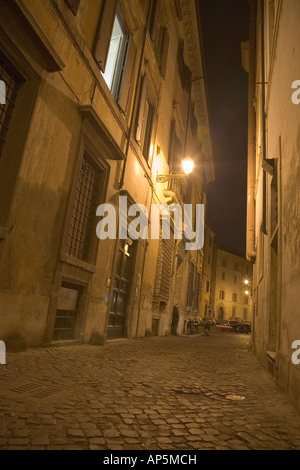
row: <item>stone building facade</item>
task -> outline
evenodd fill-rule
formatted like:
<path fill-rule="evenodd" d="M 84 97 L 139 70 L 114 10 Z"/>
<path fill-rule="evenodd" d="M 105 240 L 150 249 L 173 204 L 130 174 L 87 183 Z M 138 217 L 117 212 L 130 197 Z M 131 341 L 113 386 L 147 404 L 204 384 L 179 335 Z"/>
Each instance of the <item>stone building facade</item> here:
<path fill-rule="evenodd" d="M 251 35 L 247 54 L 244 54 L 244 62 L 249 73 L 249 117 L 247 225 L 247 257 L 254 262 L 253 291 L 254 312 L 253 321 L 254 330 L 252 340 L 253 349 L 263 363 L 273 374 L 278 383 L 290 396 L 296 406 L 300 409 L 300 366 L 292 363 L 292 343 L 300 338 L 300 318 L 299 314 L 300 294 L 300 262 L 299 258 L 300 246 L 300 136 L 300 102 L 299 98 L 300 62 L 299 28 L 300 4 L 297 0 L 283 1 L 279 0 L 265 1 L 255 1 L 251 0 Z"/>
<path fill-rule="evenodd" d="M 252 264 L 244 258 L 219 247 L 215 245 L 213 260 L 212 277 L 213 315 L 216 320 L 228 320 L 238 318 L 247 321 L 252 321 Z"/>
<path fill-rule="evenodd" d="M 186 251 L 184 240 L 174 239 L 172 226 L 169 240 L 133 239 L 129 237 L 99 240 L 95 232 L 100 219 L 96 213 L 98 206 L 105 203 L 112 205 L 118 215 L 120 200 L 144 205 L 149 211 L 152 204 L 192 204 L 195 218 L 195 204 L 206 204 L 206 183 L 214 179 L 200 36 L 198 3 L 189 0 L 38 0 L 33 2 L 14 0 L 0 3 L 0 80 L 6 84 L 6 103 L 0 105 L 0 337 L 8 341 L 16 335 L 21 336 L 26 344 L 32 346 L 62 341 L 102 342 L 107 338 L 143 336 L 147 334 L 165 335 L 170 329 L 174 301 L 179 303 L 181 316 L 179 329 L 183 329 L 185 313 L 198 307 L 204 250 Z M 157 181 L 157 176 L 182 173 L 180 162 L 186 155 L 193 159 L 195 168 L 191 176 Z"/>

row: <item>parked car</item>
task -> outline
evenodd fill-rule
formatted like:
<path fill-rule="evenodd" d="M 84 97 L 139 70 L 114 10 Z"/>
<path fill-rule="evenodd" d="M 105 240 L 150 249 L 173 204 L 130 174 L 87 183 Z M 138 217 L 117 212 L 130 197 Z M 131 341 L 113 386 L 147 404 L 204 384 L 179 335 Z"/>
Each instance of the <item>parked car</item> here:
<path fill-rule="evenodd" d="M 232 330 L 232 326 L 230 325 L 228 320 L 217 320 L 215 326 L 221 329 L 221 331 Z"/>

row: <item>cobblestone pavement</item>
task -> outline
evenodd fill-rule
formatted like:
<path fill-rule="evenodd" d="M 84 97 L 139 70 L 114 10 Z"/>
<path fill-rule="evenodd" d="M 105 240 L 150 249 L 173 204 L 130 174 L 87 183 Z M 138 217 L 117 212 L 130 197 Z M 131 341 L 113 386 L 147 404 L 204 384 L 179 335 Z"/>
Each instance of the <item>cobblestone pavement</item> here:
<path fill-rule="evenodd" d="M 1 450 L 42 449 L 140 450 L 249 449 L 300 449 L 300 417 L 257 360 L 248 350 L 249 337 L 214 330 L 210 336 L 197 336 L 157 337 L 109 342 L 103 348 L 86 345 L 43 349 L 34 349 L 23 353 L 7 355 L 7 366 L 0 366 L 0 446 Z"/>

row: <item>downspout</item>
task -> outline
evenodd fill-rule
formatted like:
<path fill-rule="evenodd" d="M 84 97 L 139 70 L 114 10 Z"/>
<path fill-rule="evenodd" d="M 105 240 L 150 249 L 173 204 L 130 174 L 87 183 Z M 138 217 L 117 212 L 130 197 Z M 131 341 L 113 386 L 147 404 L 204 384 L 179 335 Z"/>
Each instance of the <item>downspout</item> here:
<path fill-rule="evenodd" d="M 250 20 L 249 43 L 249 70 L 248 85 L 249 89 L 248 98 L 248 152 L 247 185 L 247 228 L 246 251 L 246 256 L 248 260 L 253 262 L 255 258 L 255 210 L 254 201 L 256 172 L 256 114 L 254 106 L 254 103 L 256 91 L 256 63 L 255 59 L 256 47 L 256 26 L 257 0 L 250 0 Z"/>
<path fill-rule="evenodd" d="M 144 58 L 145 47 L 148 29 L 149 29 L 151 16 L 150 12 L 152 11 L 152 2 L 155 0 L 150 0 L 148 5 L 147 12 L 146 23 L 144 31 L 143 40 L 141 50 L 140 58 L 138 68 L 138 73 L 134 96 L 133 107 L 131 116 L 130 125 L 127 138 L 125 153 L 125 158 L 124 162 L 120 181 L 118 183 L 118 189 L 121 189 L 123 187 L 127 163 L 130 144 L 131 139 L 134 125 L 136 116 L 136 111 L 138 102 L 139 94 L 141 79 L 141 71 Z"/>
<path fill-rule="evenodd" d="M 265 104 L 265 54 L 264 50 L 265 42 L 265 30 L 264 23 L 265 19 L 264 10 L 264 0 L 261 0 L 261 57 L 262 79 L 262 152 L 263 152 L 262 156 L 264 161 L 265 161 L 267 157 L 266 142 L 266 127 Z M 266 171 L 263 170 L 263 198 L 262 205 L 263 203 L 262 218 L 262 231 L 265 235 L 267 233 L 266 228 Z"/>

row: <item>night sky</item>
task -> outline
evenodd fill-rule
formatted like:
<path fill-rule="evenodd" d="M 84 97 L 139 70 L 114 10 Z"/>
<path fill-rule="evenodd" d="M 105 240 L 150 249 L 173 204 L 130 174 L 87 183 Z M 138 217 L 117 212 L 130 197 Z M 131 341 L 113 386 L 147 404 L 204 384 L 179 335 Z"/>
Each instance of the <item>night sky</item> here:
<path fill-rule="evenodd" d="M 248 86 L 248 74 L 242 69 L 240 43 L 249 38 L 249 9 L 247 0 L 199 0 L 205 63 L 206 85 L 207 85 L 213 155 L 215 162 L 215 182 L 208 184 L 208 223 L 216 235 L 216 242 L 245 256 L 246 224 L 247 148 Z"/>

